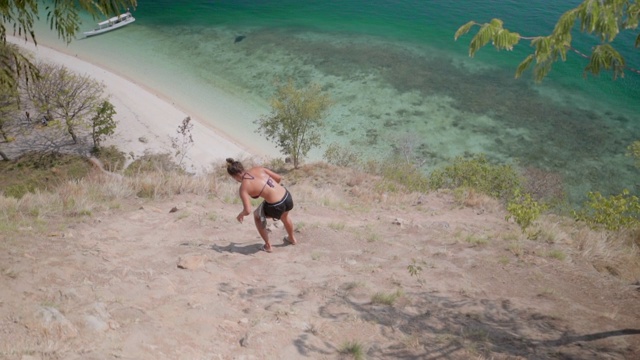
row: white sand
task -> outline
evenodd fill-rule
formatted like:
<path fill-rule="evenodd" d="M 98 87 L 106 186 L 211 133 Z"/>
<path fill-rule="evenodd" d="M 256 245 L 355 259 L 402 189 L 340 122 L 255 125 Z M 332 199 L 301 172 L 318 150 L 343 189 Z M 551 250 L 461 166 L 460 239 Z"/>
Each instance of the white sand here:
<path fill-rule="evenodd" d="M 78 75 L 87 75 L 105 85 L 105 92 L 117 113 L 114 117 L 118 123 L 116 134 L 106 141 L 105 145 L 115 144 L 118 148 L 128 154 L 132 153 L 135 157 L 148 153 L 173 153 L 171 137 L 179 137 L 177 130 L 182 120 L 189 115 L 170 102 L 156 95 L 152 91 L 109 71 L 73 56 L 60 52 L 39 44 L 37 47 L 18 38 L 8 37 L 9 41 L 31 52 L 36 59 L 62 65 Z M 193 145 L 188 151 L 184 163 L 188 170 L 199 172 L 209 168 L 214 163 L 220 163 L 227 157 L 241 158 L 253 155 L 247 150 L 248 146 L 236 143 L 224 135 L 208 127 L 202 122 L 191 115 Z"/>

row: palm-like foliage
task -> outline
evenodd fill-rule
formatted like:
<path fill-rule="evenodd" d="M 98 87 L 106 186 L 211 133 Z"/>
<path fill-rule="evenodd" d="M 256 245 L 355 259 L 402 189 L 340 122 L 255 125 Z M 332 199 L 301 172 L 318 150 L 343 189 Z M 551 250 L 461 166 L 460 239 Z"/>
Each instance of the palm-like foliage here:
<path fill-rule="evenodd" d="M 475 26 L 481 27 L 470 42 L 469 54 L 472 58 L 478 50 L 491 42 L 498 50 L 503 49 L 510 50 L 521 40 L 529 40 L 535 50 L 521 62 L 516 71 L 517 78 L 535 63 L 533 70 L 535 81 L 541 81 L 549 72 L 554 62 L 559 59 L 566 60 L 566 54 L 570 50 L 581 56 L 590 59 L 584 70 L 584 75 L 590 73 L 597 75 L 603 70 L 612 71 L 614 78 L 623 77 L 625 69 L 640 73 L 640 70 L 627 66 L 624 58 L 611 44 L 621 31 L 633 31 L 637 29 L 640 16 L 640 4 L 634 0 L 586 0 L 578 6 L 564 13 L 560 18 L 551 34 L 544 36 L 526 37 L 503 28 L 503 22 L 497 18 L 488 23 L 482 24 L 471 21 L 459 28 L 455 34 L 455 40 L 467 33 Z M 595 35 L 600 42 L 592 48 L 591 54 L 586 54 L 572 47 L 572 31 L 576 26 L 578 22 L 580 31 Z M 634 46 L 638 47 L 640 43 L 640 34 L 635 39 Z"/>
<path fill-rule="evenodd" d="M 34 29 L 34 23 L 39 17 L 40 6 L 44 6 L 47 22 L 51 30 L 56 32 L 59 38 L 68 43 L 73 40 L 80 27 L 79 11 L 86 11 L 95 18 L 101 15 L 109 16 L 117 14 L 128 7 L 134 7 L 138 4 L 136 0 L 48 0 L 44 1 L 32 0 L 9 0 L 0 2 L 0 84 L 5 84 L 14 88 L 20 75 L 35 76 L 37 71 L 29 59 L 20 54 L 15 47 L 7 46 L 6 39 L 8 33 L 30 40 L 37 44 L 36 35 Z"/>

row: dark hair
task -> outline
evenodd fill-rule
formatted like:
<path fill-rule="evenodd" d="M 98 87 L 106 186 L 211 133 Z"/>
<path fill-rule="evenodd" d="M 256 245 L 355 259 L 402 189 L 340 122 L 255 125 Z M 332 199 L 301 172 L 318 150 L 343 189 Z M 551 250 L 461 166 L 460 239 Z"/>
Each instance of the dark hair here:
<path fill-rule="evenodd" d="M 227 170 L 228 174 L 232 176 L 243 173 L 245 171 L 243 166 L 242 163 L 231 158 L 227 158 L 226 160 L 227 164 Z"/>

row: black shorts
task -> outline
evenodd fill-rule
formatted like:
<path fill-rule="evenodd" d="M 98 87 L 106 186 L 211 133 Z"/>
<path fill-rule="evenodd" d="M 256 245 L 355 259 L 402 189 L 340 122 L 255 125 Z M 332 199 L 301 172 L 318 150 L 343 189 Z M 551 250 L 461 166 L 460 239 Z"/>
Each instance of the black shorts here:
<path fill-rule="evenodd" d="M 292 196 L 287 189 L 284 197 L 279 202 L 272 204 L 265 201 L 263 203 L 263 210 L 266 217 L 272 218 L 279 221 L 283 213 L 291 210 L 294 206 Z"/>

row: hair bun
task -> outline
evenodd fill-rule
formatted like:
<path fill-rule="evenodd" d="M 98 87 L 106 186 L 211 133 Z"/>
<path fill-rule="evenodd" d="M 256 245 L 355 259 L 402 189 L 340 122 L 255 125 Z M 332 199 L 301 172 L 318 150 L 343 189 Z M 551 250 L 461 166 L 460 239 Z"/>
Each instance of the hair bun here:
<path fill-rule="evenodd" d="M 233 158 L 227 158 L 226 161 L 228 164 L 233 164 L 235 162 Z"/>

